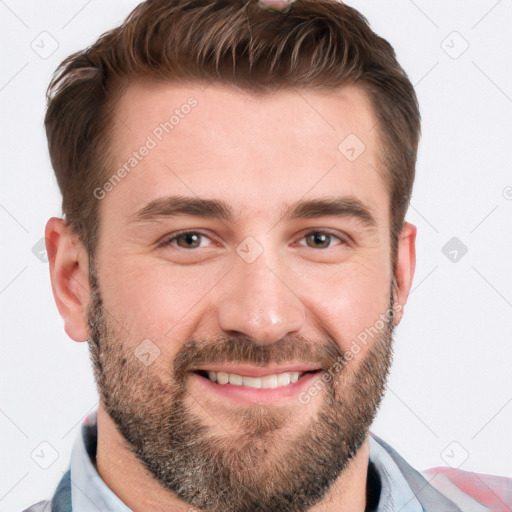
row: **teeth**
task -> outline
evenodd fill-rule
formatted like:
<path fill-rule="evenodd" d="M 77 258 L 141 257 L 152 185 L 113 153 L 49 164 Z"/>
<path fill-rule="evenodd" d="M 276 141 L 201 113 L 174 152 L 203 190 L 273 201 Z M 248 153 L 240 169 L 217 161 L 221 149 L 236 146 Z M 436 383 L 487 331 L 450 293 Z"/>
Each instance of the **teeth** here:
<path fill-rule="evenodd" d="M 234 374 L 227 374 L 229 375 L 229 379 L 228 379 L 231 384 L 238 385 L 243 385 L 243 381 L 244 379 L 242 376 Z"/>
<path fill-rule="evenodd" d="M 291 376 L 287 373 L 282 373 L 277 376 L 277 385 L 279 386 L 283 386 L 288 385 L 291 381 Z"/>
<path fill-rule="evenodd" d="M 260 388 L 262 387 L 261 378 L 247 377 L 243 376 L 245 377 L 242 377 L 242 385 L 248 387 L 256 388 Z M 231 373 L 230 375 L 230 383 L 231 381 Z M 236 377 L 240 377 L 237 374 Z"/>
<path fill-rule="evenodd" d="M 220 384 L 227 384 L 229 380 L 229 374 L 224 372 L 217 372 L 217 382 Z"/>
<path fill-rule="evenodd" d="M 222 372 L 218 372 L 208 371 L 208 378 L 212 381 L 222 385 L 230 383 L 229 384 L 254 388 L 260 388 L 271 389 L 295 383 L 302 376 L 304 372 L 287 372 L 259 377 L 242 376 L 237 374 Z"/>
<path fill-rule="evenodd" d="M 278 379 L 276 375 L 269 375 L 261 378 L 261 387 L 264 388 L 276 388 L 278 384 Z"/>

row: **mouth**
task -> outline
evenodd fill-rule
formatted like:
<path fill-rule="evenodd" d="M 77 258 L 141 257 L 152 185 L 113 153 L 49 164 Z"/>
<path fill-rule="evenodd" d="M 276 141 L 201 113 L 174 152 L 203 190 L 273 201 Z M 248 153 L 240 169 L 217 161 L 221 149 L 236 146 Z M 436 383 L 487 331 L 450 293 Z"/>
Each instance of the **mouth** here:
<path fill-rule="evenodd" d="M 246 366 L 231 366 L 225 365 L 199 368 L 191 373 L 196 379 L 197 384 L 201 387 L 201 392 L 214 393 L 223 397 L 247 403 L 261 403 L 266 404 L 277 403 L 295 397 L 323 371 L 319 368 L 310 368 L 303 366 L 266 368 Z"/>
<path fill-rule="evenodd" d="M 197 375 L 207 378 L 211 381 L 220 385 L 224 385 L 229 384 L 233 385 L 258 389 L 273 389 L 294 384 L 307 373 L 314 373 L 312 372 L 283 372 L 267 375 L 260 377 L 256 377 L 234 373 L 229 373 L 221 371 L 212 371 L 198 370 Z"/>

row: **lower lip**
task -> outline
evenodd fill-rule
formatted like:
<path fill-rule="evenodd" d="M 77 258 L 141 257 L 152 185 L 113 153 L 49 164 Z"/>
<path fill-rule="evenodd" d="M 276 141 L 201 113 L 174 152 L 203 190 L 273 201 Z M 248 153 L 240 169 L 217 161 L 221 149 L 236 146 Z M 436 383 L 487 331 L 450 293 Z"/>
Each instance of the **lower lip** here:
<path fill-rule="evenodd" d="M 254 388 L 229 384 L 219 384 L 212 381 L 206 377 L 193 373 L 191 377 L 194 383 L 198 388 L 201 395 L 205 393 L 214 394 L 222 398 L 231 400 L 245 404 L 254 404 L 275 405 L 293 401 L 300 403 L 298 397 L 302 392 L 310 388 L 316 379 L 320 378 L 321 372 L 316 372 L 312 373 L 307 373 L 296 382 L 288 385 L 275 388 Z"/>

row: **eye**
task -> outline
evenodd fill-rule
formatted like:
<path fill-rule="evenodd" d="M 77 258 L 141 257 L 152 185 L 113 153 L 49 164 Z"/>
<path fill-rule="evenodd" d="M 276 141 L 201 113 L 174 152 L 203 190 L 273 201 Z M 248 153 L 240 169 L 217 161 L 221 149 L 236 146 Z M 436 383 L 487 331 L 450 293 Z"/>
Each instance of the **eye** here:
<path fill-rule="evenodd" d="M 346 244 L 348 242 L 346 240 L 336 235 L 329 233 L 325 231 L 315 230 L 307 233 L 303 236 L 301 240 L 306 240 L 306 246 L 311 248 L 318 249 L 328 249 L 333 245 L 331 240 L 335 239 L 342 244 Z M 299 243 L 299 245 L 305 245 L 300 243 Z"/>
<path fill-rule="evenodd" d="M 159 245 L 159 247 L 174 245 L 180 248 L 188 250 L 201 248 L 206 246 L 201 242 L 205 240 L 211 241 L 206 235 L 200 232 L 194 231 L 185 231 L 183 232 L 176 233 L 169 237 L 165 238 Z"/>

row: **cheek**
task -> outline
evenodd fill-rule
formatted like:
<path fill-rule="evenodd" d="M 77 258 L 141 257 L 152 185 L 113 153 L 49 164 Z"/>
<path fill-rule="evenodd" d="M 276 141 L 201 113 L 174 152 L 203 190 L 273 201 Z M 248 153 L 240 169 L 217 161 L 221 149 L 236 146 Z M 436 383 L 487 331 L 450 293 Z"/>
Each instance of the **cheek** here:
<path fill-rule="evenodd" d="M 126 258 L 118 257 L 115 263 L 115 271 L 105 272 L 100 276 L 101 290 L 105 306 L 118 326 L 118 332 L 124 332 L 131 344 L 137 344 L 141 340 L 148 338 L 156 342 L 162 352 L 173 352 L 179 349 L 179 343 L 191 336 L 208 293 L 222 277 L 223 273 L 222 269 L 213 269 L 200 272 L 194 266 L 182 267 L 173 265 L 167 262 L 132 256 Z"/>
<path fill-rule="evenodd" d="M 346 267 L 339 271 L 315 276 L 315 285 L 308 288 L 303 295 L 306 304 L 315 324 L 319 321 L 322 332 L 336 340 L 341 350 L 346 351 L 352 347 L 355 340 L 366 338 L 366 342 L 361 347 L 361 354 L 365 353 L 376 337 L 367 334 L 375 332 L 375 326 L 381 331 L 383 315 L 389 307 L 390 283 L 391 279 L 390 270 L 384 265 L 377 265 L 373 268 L 358 266 Z"/>

